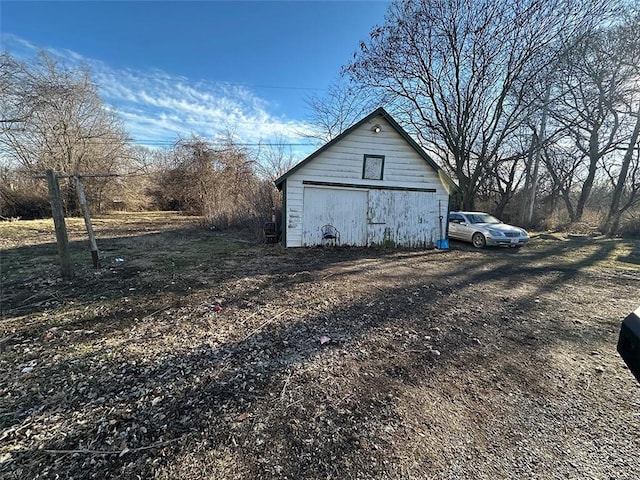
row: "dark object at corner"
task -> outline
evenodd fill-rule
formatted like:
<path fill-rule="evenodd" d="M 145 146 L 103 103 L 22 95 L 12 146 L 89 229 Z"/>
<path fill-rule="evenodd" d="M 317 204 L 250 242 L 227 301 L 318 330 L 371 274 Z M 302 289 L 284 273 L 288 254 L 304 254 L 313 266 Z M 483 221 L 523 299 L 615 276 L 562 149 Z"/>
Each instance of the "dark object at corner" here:
<path fill-rule="evenodd" d="M 264 228 L 265 242 L 268 243 L 277 243 L 279 238 L 276 222 L 267 222 L 264 224 Z"/>
<path fill-rule="evenodd" d="M 618 352 L 637 380 L 640 382 L 640 307 L 623 319 L 621 326 L 617 348 Z"/>

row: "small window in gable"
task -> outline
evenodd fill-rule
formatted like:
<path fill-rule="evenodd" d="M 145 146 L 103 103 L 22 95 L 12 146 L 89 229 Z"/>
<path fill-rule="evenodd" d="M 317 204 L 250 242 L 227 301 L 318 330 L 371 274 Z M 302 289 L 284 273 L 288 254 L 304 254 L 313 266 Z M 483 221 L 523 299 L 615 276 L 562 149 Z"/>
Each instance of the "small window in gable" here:
<path fill-rule="evenodd" d="M 379 180 L 383 180 L 384 160 L 385 156 L 379 155 L 370 155 L 364 154 L 363 175 L 363 179 Z"/>

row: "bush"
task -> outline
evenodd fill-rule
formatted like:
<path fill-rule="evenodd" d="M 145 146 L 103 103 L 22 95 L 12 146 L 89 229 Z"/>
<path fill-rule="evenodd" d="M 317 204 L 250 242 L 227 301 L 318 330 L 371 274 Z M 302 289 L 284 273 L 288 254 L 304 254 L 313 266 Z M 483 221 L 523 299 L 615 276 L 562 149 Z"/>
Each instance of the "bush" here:
<path fill-rule="evenodd" d="M 636 239 L 640 238 L 640 215 L 636 214 L 637 215 L 629 215 L 622 223 L 619 229 L 618 233 L 621 237 L 632 238 Z"/>
<path fill-rule="evenodd" d="M 47 193 L 42 189 L 13 189 L 5 185 L 0 185 L 0 216 L 8 219 L 13 218 L 19 218 L 27 220 L 51 217 L 51 208 Z"/>
<path fill-rule="evenodd" d="M 264 241 L 264 223 L 272 220 L 272 215 L 279 219 L 280 213 L 280 195 L 269 181 L 263 181 L 253 180 L 240 195 L 229 197 L 228 201 L 219 202 L 215 209 L 204 215 L 204 223 L 206 227 L 218 229 L 235 229 L 249 231 L 254 239 L 258 241 Z"/>

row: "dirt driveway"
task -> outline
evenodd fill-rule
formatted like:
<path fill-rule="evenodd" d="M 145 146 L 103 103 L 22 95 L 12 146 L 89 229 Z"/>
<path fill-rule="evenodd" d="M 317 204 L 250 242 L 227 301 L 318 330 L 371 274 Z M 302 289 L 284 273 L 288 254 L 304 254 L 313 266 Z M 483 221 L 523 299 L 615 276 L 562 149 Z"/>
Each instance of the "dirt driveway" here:
<path fill-rule="evenodd" d="M 501 249 L 479 251 L 455 242 L 449 252 L 354 249 L 284 249 L 277 245 L 253 245 L 234 235 L 201 230 L 182 217 L 122 216 L 96 220 L 104 266 L 96 272 L 80 264 L 91 263 L 81 238 L 80 223 L 72 223 L 73 257 L 77 265 L 73 282 L 58 281 L 50 225 L 30 223 L 23 232 L 0 223 L 2 299 L 0 327 L 0 478 L 53 478 L 260 478 L 525 479 L 640 479 L 640 388 L 614 350 L 621 319 L 640 305 L 640 261 L 637 242 L 618 240 L 569 240 L 558 235 L 540 235 L 519 252 Z"/>

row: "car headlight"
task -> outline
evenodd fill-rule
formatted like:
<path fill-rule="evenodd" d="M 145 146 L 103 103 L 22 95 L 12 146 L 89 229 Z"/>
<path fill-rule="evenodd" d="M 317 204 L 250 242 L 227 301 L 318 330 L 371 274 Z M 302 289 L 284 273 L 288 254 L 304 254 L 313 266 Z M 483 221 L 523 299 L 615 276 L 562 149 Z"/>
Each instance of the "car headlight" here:
<path fill-rule="evenodd" d="M 522 237 L 529 237 L 528 232 L 526 230 L 522 229 L 521 230 L 520 232 Z"/>
<path fill-rule="evenodd" d="M 503 236 L 503 232 L 502 232 L 498 230 L 488 229 L 489 234 L 493 236 Z"/>

